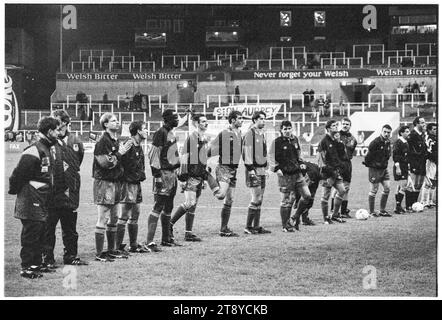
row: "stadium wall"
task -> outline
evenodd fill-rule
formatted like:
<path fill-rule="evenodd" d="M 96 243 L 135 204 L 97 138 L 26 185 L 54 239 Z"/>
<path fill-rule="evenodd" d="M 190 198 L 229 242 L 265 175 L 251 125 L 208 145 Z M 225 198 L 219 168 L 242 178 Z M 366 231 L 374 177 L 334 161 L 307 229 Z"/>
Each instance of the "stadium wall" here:
<path fill-rule="evenodd" d="M 241 95 L 259 95 L 260 100 L 290 100 L 290 94 L 300 94 L 307 89 L 312 89 L 317 93 L 331 92 L 332 101 L 336 102 L 343 93 L 341 86 L 342 81 L 358 83 L 361 78 L 365 84 L 369 80 L 376 84 L 370 93 L 377 93 L 394 94 L 399 83 L 405 86 L 410 83 L 426 81 L 428 95 L 433 96 L 432 100 L 436 102 L 436 69 L 427 68 L 425 69 L 405 69 L 405 72 L 400 69 L 366 69 L 342 71 L 335 71 L 315 70 L 291 72 L 291 76 L 284 72 L 247 72 L 227 74 L 220 73 L 216 74 L 208 73 L 132 74 L 96 74 L 92 73 L 80 74 L 61 74 L 57 75 L 56 91 L 52 102 L 65 101 L 67 95 L 74 95 L 80 90 L 87 94 L 92 96 L 92 101 L 101 101 L 105 90 L 107 91 L 109 100 L 117 100 L 117 95 L 123 95 L 127 92 L 132 96 L 139 91 L 143 94 L 167 96 L 169 103 L 179 102 L 178 87 L 184 83 L 191 80 L 197 83 L 194 102 L 205 102 L 207 95 L 229 95 L 234 94 L 234 87 L 239 86 Z M 332 77 L 327 73 L 334 73 Z M 309 72 L 310 76 L 303 75 Z M 164 80 L 160 78 L 168 76 Z M 95 77 L 101 78 L 95 81 Z"/>

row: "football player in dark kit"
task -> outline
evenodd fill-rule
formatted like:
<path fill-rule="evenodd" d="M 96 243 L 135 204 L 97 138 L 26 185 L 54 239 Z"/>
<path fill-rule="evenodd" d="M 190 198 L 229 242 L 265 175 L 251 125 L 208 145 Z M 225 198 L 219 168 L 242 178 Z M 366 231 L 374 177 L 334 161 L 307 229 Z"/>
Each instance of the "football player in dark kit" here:
<path fill-rule="evenodd" d="M 426 123 L 424 118 L 419 116 L 414 119 L 413 123 L 414 129 L 410 133 L 408 140 L 409 148 L 409 153 L 408 157 L 410 169 L 410 176 L 413 183 L 414 190 L 406 192 L 406 197 L 410 197 L 409 205 L 411 205 L 417 201 L 425 178 L 426 172 L 427 147 L 425 141 L 425 135 Z M 410 210 L 411 206 L 406 209 Z"/>
<path fill-rule="evenodd" d="M 409 146 L 407 140 L 410 133 L 410 129 L 406 126 L 401 126 L 398 132 L 399 138 L 395 142 L 393 146 L 393 172 L 394 180 L 398 182 L 397 190 L 395 196 L 396 203 L 396 207 L 393 213 L 400 214 L 406 213 L 402 205 L 402 201 L 408 188 L 408 177 L 409 167 L 408 160 Z M 409 204 L 410 198 L 408 197 L 405 199 L 406 207 L 411 207 L 411 204 Z"/>
<path fill-rule="evenodd" d="M 77 220 L 77 209 L 79 205 L 80 191 L 80 168 L 84 154 L 84 148 L 80 138 L 70 133 L 68 129 L 70 121 L 70 115 L 65 111 L 60 109 L 53 112 L 53 117 L 60 121 L 60 134 L 59 138 L 54 146 L 55 150 L 54 173 L 54 187 L 49 205 L 48 217 L 45 235 L 44 263 L 49 267 L 55 267 L 54 250 L 56 239 L 56 227 L 59 220 L 61 225 L 64 248 L 63 263 L 71 265 L 87 265 L 86 262 L 77 257 L 78 245 L 78 234 L 76 230 Z"/>
<path fill-rule="evenodd" d="M 304 161 L 305 169 L 301 170 L 311 195 L 311 200 L 307 204 L 306 208 L 301 212 L 301 216 L 302 224 L 307 226 L 311 226 L 315 225 L 314 221 L 308 217 L 309 211 L 312 207 L 314 202 L 314 198 L 318 187 L 321 180 L 321 176 L 319 167 L 317 164 L 306 161 Z M 296 198 L 294 207 L 297 208 L 302 195 L 297 191 L 295 192 Z M 296 220 L 295 216 L 291 216 L 291 224 L 294 225 Z"/>
<path fill-rule="evenodd" d="M 247 234 L 262 234 L 271 233 L 271 231 L 263 228 L 260 224 L 261 207 L 263 200 L 263 196 L 266 185 L 267 149 L 265 137 L 263 129 L 265 125 L 266 114 L 262 111 L 258 111 L 253 114 L 252 119 L 253 124 L 244 137 L 243 142 L 243 156 L 246 169 L 246 184 L 251 192 L 251 200 L 248 208 L 248 212 L 246 222 L 246 227 L 243 231 Z"/>
<path fill-rule="evenodd" d="M 128 128 L 131 136 L 132 144 L 131 148 L 123 155 L 121 161 L 124 172 L 121 185 L 120 208 L 117 225 L 117 231 L 116 246 L 121 252 L 125 252 L 125 244 L 123 244 L 126 226 L 127 225 L 129 240 L 129 252 L 134 253 L 142 253 L 149 252 L 145 247 L 137 242 L 138 230 L 138 221 L 140 213 L 140 205 L 142 201 L 142 192 L 141 183 L 146 179 L 145 168 L 145 158 L 143 149 L 141 144 L 145 141 L 148 135 L 146 125 L 143 121 L 133 121 Z"/>
<path fill-rule="evenodd" d="M 177 175 L 176 171 L 180 166 L 177 143 L 177 139 L 173 131 L 178 125 L 178 114 L 174 111 L 170 109 L 164 111 L 162 115 L 163 121 L 163 125 L 154 133 L 152 146 L 149 152 L 149 156 L 153 179 L 153 183 L 154 205 L 148 219 L 148 228 L 146 246 L 147 249 L 153 252 L 158 252 L 162 250 L 153 242 L 159 218 L 161 219 L 162 231 L 162 243 L 165 244 L 175 245 L 175 240 L 170 238 L 170 229 L 171 213 L 173 209 L 173 203 L 177 188 Z"/>
<path fill-rule="evenodd" d="M 196 123 L 197 129 L 189 135 L 184 144 L 180 163 L 181 166 L 178 178 L 181 182 L 183 189 L 185 198 L 185 202 L 181 204 L 173 215 L 170 224 L 170 235 L 173 240 L 173 225 L 185 214 L 185 241 L 196 242 L 202 241 L 200 237 L 192 232 L 196 208 L 201 193 L 204 186 L 204 182 L 207 181 L 211 188 L 214 186 L 219 189 L 218 184 L 207 169 L 208 140 L 205 134 L 208 126 L 207 118 L 202 115 L 194 115 L 192 120 Z"/>
<path fill-rule="evenodd" d="M 325 225 L 326 224 L 333 224 L 332 220 L 341 223 L 345 222 L 340 216 L 340 212 L 341 204 L 344 198 L 346 191 L 341 173 L 342 169 L 344 165 L 341 159 L 343 148 L 345 148 L 338 139 L 338 123 L 334 120 L 328 120 L 325 127 L 327 131 L 326 135 L 321 141 L 318 146 L 319 158 L 319 165 L 323 181 L 323 194 L 321 200 L 321 206 Z M 334 206 L 332 218 L 329 217 L 328 212 L 328 203 L 331 193 L 332 186 L 337 190 L 334 202 Z"/>
<path fill-rule="evenodd" d="M 388 163 L 391 153 L 390 135 L 392 130 L 391 126 L 387 124 L 382 127 L 381 135 L 373 140 L 369 145 L 367 154 L 363 163 L 363 164 L 369 168 L 369 175 L 370 189 L 368 198 L 369 210 L 370 215 L 377 217 L 379 216 L 388 217 L 392 216 L 385 210 L 390 190 L 390 178 L 388 168 Z M 380 209 L 379 213 L 375 211 L 375 198 L 379 187 L 379 183 L 381 183 L 383 187 L 383 191 L 380 202 Z"/>
<path fill-rule="evenodd" d="M 351 125 L 351 121 L 348 117 L 344 117 L 341 122 L 342 127 L 340 131 L 340 140 L 345 147 L 344 152 L 341 157 L 343 163 L 343 167 L 341 173 L 346 191 L 346 192 L 341 205 L 341 217 L 346 218 L 351 218 L 348 207 L 348 198 L 350 187 L 352 175 L 352 162 L 353 154 L 357 144 L 356 138 L 352 135 L 350 131 Z M 332 200 L 331 211 L 333 208 L 334 198 L 336 194 L 336 189 L 332 194 Z"/>
<path fill-rule="evenodd" d="M 236 184 L 237 179 L 236 175 L 239 162 L 241 158 L 242 150 L 242 140 L 240 128 L 241 128 L 243 121 L 242 114 L 238 111 L 231 111 L 228 116 L 229 126 L 218 134 L 211 144 L 208 156 L 219 156 L 218 164 L 216 168 L 216 178 L 220 188 L 217 197 L 219 200 L 224 200 L 221 212 L 221 225 L 219 235 L 223 237 L 234 237 L 239 236 L 228 227 Z"/>
<path fill-rule="evenodd" d="M 301 214 L 305 211 L 312 200 L 308 186 L 301 171 L 307 169 L 300 156 L 301 151 L 299 142 L 297 138 L 292 132 L 292 125 L 290 121 L 285 120 L 281 122 L 281 136 L 277 137 L 272 143 L 269 153 L 270 170 L 277 173 L 278 179 L 278 183 L 282 197 L 280 210 L 283 232 L 292 232 L 296 229 L 299 230 L 299 226 Z M 300 194 L 301 198 L 298 204 L 295 214 L 293 218 L 294 222 L 294 229 L 289 222 L 292 208 L 296 198 L 296 191 Z"/>
<path fill-rule="evenodd" d="M 428 152 L 426 166 L 426 182 L 422 194 L 422 201 L 425 206 L 430 208 L 436 206 L 436 199 L 437 177 L 437 160 L 438 154 L 437 131 L 437 123 L 431 123 L 427 125 L 427 130 L 426 143 Z"/>
<path fill-rule="evenodd" d="M 44 117 L 39 120 L 37 127 L 38 133 L 40 139 L 32 144 L 24 150 L 18 163 L 9 180 L 9 194 L 17 195 L 14 213 L 14 217 L 21 220 L 22 225 L 21 240 L 21 276 L 32 279 L 42 277 L 41 272 L 52 272 L 56 271 L 42 264 L 42 257 L 44 241 L 44 235 L 48 213 L 47 205 L 53 186 L 53 157 L 50 149 L 57 141 L 60 123 L 57 119 L 50 117 Z"/>
<path fill-rule="evenodd" d="M 117 134 L 121 124 L 113 113 L 104 113 L 99 120 L 104 132 L 95 145 L 94 151 L 93 170 L 94 185 L 93 186 L 94 202 L 97 206 L 98 213 L 98 217 L 95 230 L 96 254 L 95 261 L 106 262 L 111 262 L 115 259 L 128 258 L 116 249 L 116 236 L 118 216 L 118 205 L 120 198 L 121 179 L 123 175 L 123 169 L 121 165 L 121 157 L 128 151 L 132 145 L 132 141 L 128 140 L 125 144 L 120 145 L 118 141 Z M 105 234 L 107 239 L 108 251 L 103 251 Z"/>

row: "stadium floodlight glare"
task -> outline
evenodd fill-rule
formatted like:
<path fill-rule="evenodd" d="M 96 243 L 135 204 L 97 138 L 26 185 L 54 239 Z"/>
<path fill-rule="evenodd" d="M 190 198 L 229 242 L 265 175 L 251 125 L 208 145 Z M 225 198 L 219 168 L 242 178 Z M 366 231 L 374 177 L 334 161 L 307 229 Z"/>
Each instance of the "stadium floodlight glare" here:
<path fill-rule="evenodd" d="M 162 36 L 166 36 L 166 33 L 162 33 Z"/>
<path fill-rule="evenodd" d="M 234 30 L 233 35 L 237 35 L 237 32 L 235 31 Z"/>
<path fill-rule="evenodd" d="M 217 36 L 219 35 L 219 32 L 216 32 L 214 33 L 216 37 Z"/>
<path fill-rule="evenodd" d="M 146 36 L 148 35 L 147 32 L 144 32 L 143 35 L 144 37 L 148 37 Z"/>

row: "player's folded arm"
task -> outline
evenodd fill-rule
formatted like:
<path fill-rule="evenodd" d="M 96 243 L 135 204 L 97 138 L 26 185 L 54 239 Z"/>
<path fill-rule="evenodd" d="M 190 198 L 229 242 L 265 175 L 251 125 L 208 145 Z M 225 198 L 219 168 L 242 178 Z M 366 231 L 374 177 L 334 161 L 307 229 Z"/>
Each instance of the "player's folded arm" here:
<path fill-rule="evenodd" d="M 40 170 L 40 157 L 37 149 L 34 145 L 24 151 L 20 159 L 9 180 L 9 185 L 10 183 L 8 194 L 17 194 L 26 183 L 34 178 L 36 170 Z"/>
<path fill-rule="evenodd" d="M 95 155 L 95 159 L 97 160 L 98 165 L 104 169 L 111 169 L 115 167 L 119 161 L 117 156 L 115 155 L 109 154 L 111 155 Z"/>

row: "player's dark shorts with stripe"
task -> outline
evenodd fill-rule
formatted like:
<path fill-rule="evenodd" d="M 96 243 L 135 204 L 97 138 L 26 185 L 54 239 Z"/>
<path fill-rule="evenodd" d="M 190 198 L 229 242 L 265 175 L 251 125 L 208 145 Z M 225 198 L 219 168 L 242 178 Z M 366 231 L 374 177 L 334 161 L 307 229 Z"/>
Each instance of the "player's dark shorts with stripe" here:
<path fill-rule="evenodd" d="M 121 184 L 120 203 L 126 203 L 130 204 L 141 203 L 142 201 L 142 196 L 141 183 L 134 184 L 132 183 L 126 182 L 122 182 Z"/>
<path fill-rule="evenodd" d="M 228 183 L 230 187 L 236 187 L 236 185 L 237 177 L 236 179 L 237 170 L 236 168 L 232 168 L 228 166 L 222 165 L 217 165 L 216 170 L 216 178 L 218 182 L 223 182 Z"/>
<path fill-rule="evenodd" d="M 246 174 L 246 186 L 250 188 L 259 187 L 262 189 L 265 189 L 266 185 L 266 176 L 264 175 L 255 175 L 254 178 L 251 178 L 251 176 L 247 170 L 246 170 L 245 176 Z"/>
<path fill-rule="evenodd" d="M 121 182 L 116 182 L 104 180 L 94 179 L 93 190 L 94 200 L 94 204 L 101 205 L 113 205 L 119 203 L 120 199 L 121 187 Z"/>
<path fill-rule="evenodd" d="M 379 182 L 390 180 L 389 172 L 387 168 L 386 169 L 382 169 L 372 168 L 370 166 L 369 171 L 369 182 L 372 183 L 381 183 Z"/>
<path fill-rule="evenodd" d="M 302 174 L 300 173 L 296 173 L 294 174 L 285 174 L 282 176 L 278 176 L 278 184 L 280 188 L 280 192 L 286 192 L 295 191 L 299 188 L 307 184 Z"/>
<path fill-rule="evenodd" d="M 200 191 L 201 193 L 201 190 L 203 187 L 204 180 L 201 178 L 195 177 L 191 177 L 184 183 L 183 190 L 184 191 L 191 191 L 196 192 Z"/>
<path fill-rule="evenodd" d="M 155 184 L 155 181 L 153 181 L 153 194 L 156 195 L 161 195 L 168 196 L 175 195 L 177 186 L 177 175 L 175 171 L 176 170 L 161 170 L 161 177 L 162 185 L 161 189 L 157 188 Z"/>

